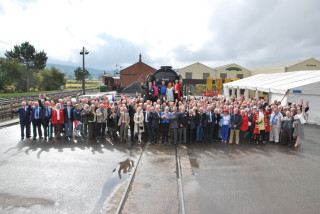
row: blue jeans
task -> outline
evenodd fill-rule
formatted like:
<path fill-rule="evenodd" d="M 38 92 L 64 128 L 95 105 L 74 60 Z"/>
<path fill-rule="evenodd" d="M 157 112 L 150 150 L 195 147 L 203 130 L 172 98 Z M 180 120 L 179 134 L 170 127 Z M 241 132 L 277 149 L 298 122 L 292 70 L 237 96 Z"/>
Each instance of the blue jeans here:
<path fill-rule="evenodd" d="M 73 125 L 71 119 L 66 119 L 65 124 L 65 134 L 67 137 L 71 137 L 72 135 L 72 130 L 73 132 L 72 127 Z"/>
<path fill-rule="evenodd" d="M 222 125 L 221 132 L 221 137 L 223 141 L 227 141 L 228 137 L 229 127 L 229 125 Z"/>
<path fill-rule="evenodd" d="M 202 141 L 203 137 L 203 129 L 201 125 L 201 124 L 197 126 L 197 127 L 196 141 Z"/>

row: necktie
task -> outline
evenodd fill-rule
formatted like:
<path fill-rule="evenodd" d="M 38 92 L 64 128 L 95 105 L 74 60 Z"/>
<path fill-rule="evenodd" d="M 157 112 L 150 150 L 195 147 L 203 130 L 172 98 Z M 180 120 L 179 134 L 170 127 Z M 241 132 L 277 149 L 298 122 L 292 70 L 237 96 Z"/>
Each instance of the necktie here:
<path fill-rule="evenodd" d="M 49 117 L 49 111 L 48 107 L 46 107 L 47 111 L 46 113 L 46 117 Z"/>
<path fill-rule="evenodd" d="M 36 110 L 37 114 L 36 115 L 38 120 L 39 116 L 39 109 L 38 108 Z"/>

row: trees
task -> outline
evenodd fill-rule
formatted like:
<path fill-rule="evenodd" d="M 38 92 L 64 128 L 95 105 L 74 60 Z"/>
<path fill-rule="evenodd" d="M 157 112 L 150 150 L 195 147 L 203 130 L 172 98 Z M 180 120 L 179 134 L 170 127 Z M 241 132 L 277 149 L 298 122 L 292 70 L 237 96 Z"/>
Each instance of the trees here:
<path fill-rule="evenodd" d="M 34 47 L 33 45 L 29 44 L 29 42 L 25 42 L 20 45 L 15 45 L 12 51 L 6 51 L 5 55 L 7 59 L 12 60 L 16 59 L 19 63 L 24 64 L 26 67 L 25 71 L 26 79 L 26 91 L 29 91 L 30 87 L 31 77 L 33 72 L 37 72 L 42 69 L 45 68 L 47 60 L 47 54 L 43 51 L 37 52 Z"/>
<path fill-rule="evenodd" d="M 65 83 L 66 85 L 65 74 L 61 72 L 56 68 L 53 66 L 49 69 L 45 69 L 40 72 L 41 76 L 40 78 L 41 80 L 41 86 L 40 84 L 41 89 L 46 91 L 55 90 L 59 89 L 62 84 L 64 87 Z"/>
<path fill-rule="evenodd" d="M 82 80 L 83 76 L 83 71 L 79 66 L 78 68 L 74 70 L 74 75 L 77 81 L 82 81 L 83 79 Z M 85 68 L 85 72 L 84 76 L 85 74 L 85 79 L 87 79 L 90 75 L 89 71 L 86 69 Z"/>
<path fill-rule="evenodd" d="M 17 61 L 18 60 L 14 60 L 10 61 L 4 58 L 0 58 L 0 90 L 6 90 L 6 87 L 11 85 L 17 82 L 17 78 L 21 73 L 23 69 L 22 68 Z"/>

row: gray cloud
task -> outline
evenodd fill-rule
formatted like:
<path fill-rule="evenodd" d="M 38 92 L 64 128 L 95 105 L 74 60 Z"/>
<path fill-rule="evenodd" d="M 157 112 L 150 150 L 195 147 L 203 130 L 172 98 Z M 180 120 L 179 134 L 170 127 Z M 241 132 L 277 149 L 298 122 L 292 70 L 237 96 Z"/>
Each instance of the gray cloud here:
<path fill-rule="evenodd" d="M 177 61 L 188 63 L 199 61 L 206 62 L 212 66 L 235 62 L 247 66 L 307 58 L 311 57 L 320 58 L 319 47 L 320 49 L 320 28 L 316 27 L 320 25 L 320 14 L 317 12 L 320 7 L 320 1 L 315 0 L 299 1 L 279 0 L 263 1 L 255 1 L 251 0 L 232 5 L 227 3 L 214 14 L 210 23 L 210 30 L 212 34 L 212 38 L 199 50 L 195 52 L 189 51 L 187 47 L 179 46 L 172 51 Z"/>

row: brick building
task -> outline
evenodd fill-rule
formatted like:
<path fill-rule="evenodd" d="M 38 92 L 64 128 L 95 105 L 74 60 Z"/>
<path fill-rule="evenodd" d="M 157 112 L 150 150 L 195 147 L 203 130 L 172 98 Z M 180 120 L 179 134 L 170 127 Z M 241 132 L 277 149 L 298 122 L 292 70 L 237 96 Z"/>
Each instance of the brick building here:
<path fill-rule="evenodd" d="M 123 88 L 129 85 L 134 82 L 138 81 L 141 82 L 145 82 L 145 80 L 150 73 L 154 73 L 157 70 L 148 65 L 142 62 L 141 57 L 141 53 L 139 56 L 139 62 L 136 63 L 120 71 L 120 80 Z"/>

